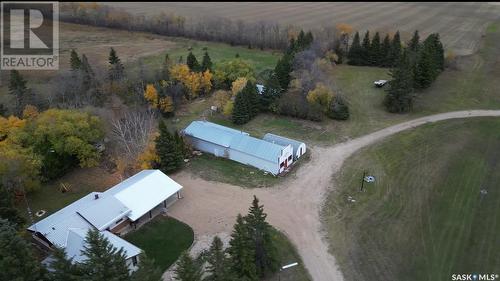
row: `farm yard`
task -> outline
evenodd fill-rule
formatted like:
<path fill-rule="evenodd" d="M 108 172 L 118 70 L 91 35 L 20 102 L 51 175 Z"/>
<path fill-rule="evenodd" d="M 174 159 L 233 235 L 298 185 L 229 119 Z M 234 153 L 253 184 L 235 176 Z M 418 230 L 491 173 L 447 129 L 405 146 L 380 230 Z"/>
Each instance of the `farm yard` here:
<path fill-rule="evenodd" d="M 500 172 L 499 158 L 500 136 L 500 120 L 482 118 L 469 120 L 455 120 L 428 125 L 393 136 L 376 145 L 362 149 L 346 161 L 335 181 L 336 189 L 330 194 L 323 212 L 328 237 L 346 280 L 446 280 L 453 272 L 497 272 L 500 268 L 500 258 L 496 250 L 500 247 L 498 236 L 500 224 L 499 218 L 500 194 L 496 186 Z M 365 183 L 363 192 L 359 192 L 363 171 L 375 177 L 375 183 Z M 347 196 L 352 196 L 356 202 L 348 202 Z"/>
<path fill-rule="evenodd" d="M 358 3 L 340 2 L 336 3 L 284 2 L 277 3 L 267 2 L 249 2 L 233 3 L 229 6 L 225 3 L 210 3 L 196 2 L 182 3 L 178 2 L 164 3 L 121 3 L 109 3 L 109 5 L 122 8 L 131 13 L 146 15 L 153 15 L 163 12 L 167 13 L 172 12 L 189 17 L 203 17 L 216 16 L 251 22 L 266 21 L 273 21 L 285 24 L 291 24 L 305 28 L 311 28 L 346 23 L 361 31 L 368 29 L 384 32 L 395 32 L 397 27 L 402 33 L 403 39 L 408 40 L 416 28 L 424 35 L 434 32 L 440 33 L 445 47 L 453 50 L 458 55 L 465 55 L 473 53 L 478 47 L 478 43 L 489 22 L 497 18 L 500 11 L 500 6 L 493 5 L 486 3 L 426 3 L 378 3 L 374 2 Z"/>
<path fill-rule="evenodd" d="M 27 199 L 32 211 L 45 210 L 47 216 L 92 191 L 102 191 L 126 178 L 137 169 L 159 169 L 184 187 L 179 202 L 169 207 L 166 217 L 160 217 L 124 238 L 143 248 L 162 271 L 164 281 L 171 281 L 175 261 L 186 247 L 194 258 L 217 234 L 227 245 L 238 213 L 245 214 L 254 195 L 262 201 L 281 265 L 298 261 L 298 267 L 272 275 L 264 281 L 399 280 L 445 280 L 454 272 L 496 272 L 500 270 L 498 229 L 499 195 L 493 187 L 499 178 L 498 157 L 500 118 L 500 60 L 500 6 L 486 3 L 319 3 L 191 3 L 106 3 L 138 15 L 177 14 L 200 19 L 219 16 L 257 23 L 271 18 L 283 24 L 294 24 L 305 28 L 346 23 L 361 31 L 369 27 L 372 36 L 375 31 L 392 34 L 397 28 L 401 31 L 404 53 L 411 48 L 410 38 L 415 28 L 420 31 L 421 41 L 432 32 L 439 32 L 447 55 L 453 53 L 427 88 L 415 88 L 416 77 L 409 93 L 415 95 L 410 111 L 398 114 L 390 113 L 385 102 L 392 83 L 381 88 L 374 87 L 373 80 L 391 79 L 390 66 L 374 63 L 355 65 L 333 59 L 330 49 L 311 59 L 314 47 L 290 47 L 283 51 L 225 41 L 229 44 L 61 22 L 61 72 L 68 74 L 76 69 L 69 63 L 71 48 L 87 56 L 94 69 L 106 95 L 104 103 L 69 106 L 56 103 L 48 105 L 62 111 L 87 112 L 101 117 L 105 151 L 92 167 L 73 166 L 58 177 L 40 180 L 41 185 L 28 193 Z M 256 138 L 272 133 L 307 143 L 307 152 L 287 174 L 276 177 L 256 168 L 199 151 L 188 140 L 186 132 L 176 135 L 194 120 L 205 120 L 245 132 Z M 40 125 L 47 106 L 40 103 L 39 111 L 26 107 L 19 120 L 0 117 L 0 158 L 25 132 Z M 60 73 L 20 71 L 36 95 L 48 101 Z M 234 79 L 216 77 L 217 66 L 238 57 L 253 68 L 254 76 L 237 75 Z M 321 114 L 317 121 L 309 115 L 295 115 L 278 111 L 281 100 L 294 99 L 299 88 L 303 103 Z M 144 117 L 126 114 L 152 112 L 149 120 L 130 123 L 141 137 L 139 141 L 116 137 L 122 132 L 115 122 Z M 8 88 L 9 83 L 1 83 L 0 91 L 0 115 L 5 116 L 19 100 Z M 256 83 L 277 82 L 280 93 L 274 103 L 262 105 L 267 97 L 254 91 Z M 110 47 L 115 49 L 122 61 L 126 78 L 115 84 L 108 59 Z M 282 88 L 280 79 L 272 80 L 290 53 L 299 58 L 291 61 L 289 88 Z M 56 147 L 46 136 L 30 153 L 43 159 L 52 157 Z M 251 117 L 242 124 L 235 121 L 236 100 L 252 88 L 257 99 L 248 98 L 238 105 Z M 329 114 L 338 95 L 348 104 L 348 119 L 333 118 Z M 322 83 L 327 84 L 327 107 L 312 107 L 321 104 L 311 94 Z M 200 63 L 206 50 L 210 55 L 214 69 L 192 64 L 192 53 Z M 128 160 L 122 142 L 142 142 Z M 210 87 L 200 86 L 196 92 L 191 88 L 208 70 Z M 29 221 L 25 203 L 17 193 L 16 209 Z M 220 102 L 222 92 L 233 103 L 229 115 Z M 363 172 L 374 177 L 376 182 L 363 184 L 364 192 L 359 192 Z M 170 98 L 171 111 L 164 111 L 163 98 Z M 1 71 L 2 81 L 14 81 L 7 71 Z M 318 68 L 300 69 L 309 60 Z M 90 151 L 102 145 L 92 138 Z M 243 89 L 235 90 L 239 78 L 244 80 Z M 62 139 L 75 132 L 59 130 Z M 175 71 L 185 65 L 185 78 Z M 274 166 L 279 168 L 283 152 Z M 30 143 L 20 151 L 28 153 Z M 425 52 L 412 53 L 419 58 Z M 171 63 L 164 63 L 167 53 Z M 244 63 L 232 71 L 245 68 Z"/>

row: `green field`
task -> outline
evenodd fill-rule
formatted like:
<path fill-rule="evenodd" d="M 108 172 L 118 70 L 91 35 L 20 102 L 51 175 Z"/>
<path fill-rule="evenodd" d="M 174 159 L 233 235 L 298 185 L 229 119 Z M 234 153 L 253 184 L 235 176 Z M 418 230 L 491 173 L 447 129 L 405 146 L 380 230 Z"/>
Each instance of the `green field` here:
<path fill-rule="evenodd" d="M 177 259 L 183 251 L 187 250 L 192 244 L 194 240 L 194 234 L 192 229 L 187 225 L 172 218 L 165 218 L 160 215 L 153 220 L 137 230 L 125 236 L 125 239 L 145 251 L 147 256 L 154 259 L 156 265 L 160 268 L 162 272 L 169 268 Z"/>
<path fill-rule="evenodd" d="M 323 216 L 332 251 L 335 255 L 347 280 L 449 280 L 452 273 L 500 273 L 500 215 L 500 191 L 497 186 L 500 179 L 500 120 L 491 118 L 445 121 L 398 134 L 384 141 L 357 153 L 347 160 L 335 181 L 336 190 L 329 195 L 323 212 Z M 363 171 L 376 177 L 375 183 L 365 184 L 364 191 L 360 193 L 360 188 Z M 347 196 L 352 196 L 357 202 L 348 203 Z"/>

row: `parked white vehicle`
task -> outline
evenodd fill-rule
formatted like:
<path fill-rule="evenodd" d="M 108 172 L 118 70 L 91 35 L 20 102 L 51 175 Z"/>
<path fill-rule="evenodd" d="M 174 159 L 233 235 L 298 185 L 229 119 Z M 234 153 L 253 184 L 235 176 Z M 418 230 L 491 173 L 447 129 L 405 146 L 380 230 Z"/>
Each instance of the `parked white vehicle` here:
<path fill-rule="evenodd" d="M 389 81 L 385 80 L 378 80 L 374 82 L 374 85 L 378 87 L 382 87 Z"/>

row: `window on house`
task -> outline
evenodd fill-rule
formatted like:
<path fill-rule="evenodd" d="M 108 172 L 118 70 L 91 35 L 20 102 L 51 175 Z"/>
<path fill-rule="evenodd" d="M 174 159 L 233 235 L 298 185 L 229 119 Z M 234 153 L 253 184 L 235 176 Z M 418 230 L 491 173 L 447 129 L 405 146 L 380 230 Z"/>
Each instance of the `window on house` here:
<path fill-rule="evenodd" d="M 123 221 L 123 218 L 122 218 L 118 220 L 114 223 L 117 224 L 118 224 Z"/>
<path fill-rule="evenodd" d="M 280 167 L 283 167 L 284 166 L 284 162 L 283 161 L 280 165 Z"/>
<path fill-rule="evenodd" d="M 133 266 L 137 266 L 137 262 L 138 264 L 137 260 L 137 256 L 133 256 L 132 259 Z"/>
<path fill-rule="evenodd" d="M 292 160 L 292 156 L 291 154 L 288 158 L 288 161 L 291 161 Z"/>

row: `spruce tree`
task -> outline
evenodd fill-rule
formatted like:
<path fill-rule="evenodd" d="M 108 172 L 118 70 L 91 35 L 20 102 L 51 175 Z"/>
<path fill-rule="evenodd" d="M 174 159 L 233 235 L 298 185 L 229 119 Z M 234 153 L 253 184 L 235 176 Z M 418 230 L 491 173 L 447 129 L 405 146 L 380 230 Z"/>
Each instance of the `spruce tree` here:
<path fill-rule="evenodd" d="M 254 244 L 251 237 L 249 235 L 250 232 L 244 218 L 238 213 L 236 224 L 235 223 L 229 244 L 228 252 L 231 257 L 231 271 L 235 274 L 238 279 L 236 280 L 254 281 L 258 280 L 255 262 L 255 251 Z"/>
<path fill-rule="evenodd" d="M 77 53 L 74 49 L 72 49 L 70 55 L 70 66 L 72 71 L 75 71 L 80 69 L 82 65 L 82 62 Z"/>
<path fill-rule="evenodd" d="M 299 33 L 299 35 L 297 37 L 297 42 L 296 40 L 297 46 L 297 51 L 301 51 L 305 49 L 307 46 L 307 42 L 305 36 L 305 34 L 303 30 L 302 29 Z"/>
<path fill-rule="evenodd" d="M 259 201 L 255 195 L 248 214 L 245 218 L 255 251 L 255 265 L 257 276 L 263 278 L 270 275 L 268 274 L 274 273 L 278 270 L 279 266 L 276 247 L 273 242 L 271 234 L 271 227 L 266 220 L 267 214 L 264 212 L 263 205 L 259 205 Z"/>
<path fill-rule="evenodd" d="M 177 266 L 174 270 L 175 275 L 175 279 L 181 281 L 201 281 L 202 275 L 203 273 L 200 265 L 190 256 L 188 252 L 184 252 L 180 257 Z"/>
<path fill-rule="evenodd" d="M 289 84 L 291 80 L 291 75 L 289 74 L 293 71 L 292 65 L 293 55 L 291 54 L 285 54 L 285 55 L 281 57 L 278 61 L 274 71 L 282 89 L 285 91 L 288 90 Z"/>
<path fill-rule="evenodd" d="M 380 66 L 381 64 L 382 59 L 382 54 L 380 42 L 380 37 L 379 32 L 376 32 L 372 40 L 370 47 L 370 57 L 369 61 L 370 65 L 375 66 Z"/>
<path fill-rule="evenodd" d="M 18 231 L 15 226 L 8 221 L 0 218 L 0 280 L 11 280 L 36 281 L 45 280 L 45 271 L 41 266 L 39 261 L 34 256 L 31 248 L 27 241 L 18 234 Z"/>
<path fill-rule="evenodd" d="M 192 52 L 189 52 L 188 57 L 187 55 L 186 63 L 190 69 L 191 71 L 195 71 L 196 72 L 200 71 L 200 66 L 196 58 Z"/>
<path fill-rule="evenodd" d="M 18 231 L 25 225 L 26 221 L 14 204 L 14 195 L 13 191 L 9 190 L 0 182 L 0 219 L 4 219 L 9 221 Z"/>
<path fill-rule="evenodd" d="M 397 67 L 391 70 L 390 74 L 392 78 L 389 82 L 389 87 L 387 90 L 387 94 L 384 100 L 384 104 L 389 112 L 397 113 L 401 113 L 410 111 L 412 107 L 413 101 L 413 74 L 411 69 L 411 65 L 406 49 L 401 56 L 400 60 Z"/>
<path fill-rule="evenodd" d="M 279 82 L 274 73 L 272 73 L 269 77 L 264 84 L 264 88 L 263 92 L 260 96 L 260 100 L 261 108 L 262 111 L 266 111 L 269 110 L 270 106 L 280 97 L 282 91 Z"/>
<path fill-rule="evenodd" d="M 391 43 L 391 46 L 389 51 L 388 60 L 388 66 L 390 67 L 394 67 L 397 65 L 401 58 L 402 50 L 401 41 L 399 32 L 398 30 L 395 34 Z"/>
<path fill-rule="evenodd" d="M 361 65 L 369 65 L 370 63 L 370 53 L 371 55 L 370 48 L 371 50 L 370 35 L 368 30 L 367 30 L 363 39 L 361 47 Z"/>
<path fill-rule="evenodd" d="M 235 124 L 239 125 L 247 123 L 251 118 L 250 109 L 249 107 L 248 109 L 248 103 L 242 90 L 236 95 L 233 108 L 232 117 L 232 122 Z"/>
<path fill-rule="evenodd" d="M 155 143 L 156 150 L 159 158 L 159 169 L 165 173 L 169 173 L 175 171 L 181 167 L 183 162 L 183 155 L 179 148 L 179 144 L 175 141 L 174 137 L 168 130 L 162 119 L 159 123 L 159 136 L 156 138 Z"/>
<path fill-rule="evenodd" d="M 212 70 L 212 64 L 211 59 L 208 53 L 208 52 L 205 51 L 202 61 L 202 65 L 201 68 L 203 72 L 207 70 Z"/>
<path fill-rule="evenodd" d="M 66 254 L 64 249 L 56 248 L 53 252 L 52 256 L 53 260 L 50 265 L 52 271 L 48 274 L 49 280 L 54 281 L 78 281 L 82 280 L 82 271 L 79 265 L 72 262 L 72 260 L 67 258 Z"/>
<path fill-rule="evenodd" d="M 163 272 L 156 266 L 153 259 L 149 257 L 142 253 L 139 257 L 139 266 L 138 270 L 132 273 L 131 277 L 131 281 L 159 281 L 163 279 L 161 277 Z"/>
<path fill-rule="evenodd" d="M 209 275 L 203 281 L 231 281 L 235 279 L 231 276 L 230 267 L 231 265 L 230 260 L 227 256 L 223 248 L 223 244 L 221 240 L 218 236 L 215 236 L 209 249 L 207 257 L 207 266 L 206 271 Z"/>
<path fill-rule="evenodd" d="M 312 44 L 314 40 L 313 35 L 311 31 L 308 31 L 305 35 L 306 48 L 307 47 L 308 47 Z"/>
<path fill-rule="evenodd" d="M 169 70 L 171 62 L 170 59 L 169 54 L 165 54 L 164 61 L 163 59 L 162 72 L 162 77 L 158 80 L 162 80 L 169 81 L 170 79 L 170 74 Z"/>
<path fill-rule="evenodd" d="M 4 105 L 0 103 L 0 116 L 5 116 L 7 111 L 7 110 Z"/>
<path fill-rule="evenodd" d="M 359 32 L 356 32 L 354 36 L 353 41 L 349 49 L 347 57 L 348 59 L 348 64 L 353 65 L 361 65 L 361 52 L 362 54 L 361 48 Z"/>
<path fill-rule="evenodd" d="M 14 112 L 16 116 L 21 116 L 23 109 L 27 102 L 29 93 L 28 94 L 27 82 L 17 70 L 11 70 L 10 75 L 10 79 L 8 89 L 9 89 L 9 93 L 15 97 L 15 103 Z"/>
<path fill-rule="evenodd" d="M 260 108 L 259 94 L 257 93 L 257 89 L 255 83 L 248 81 L 244 88 L 243 88 L 241 92 L 242 92 L 245 102 L 247 103 L 247 107 L 249 111 L 250 119 L 251 119 L 258 115 Z"/>
<path fill-rule="evenodd" d="M 414 34 L 412 38 L 408 44 L 408 48 L 411 52 L 416 53 L 419 51 L 420 46 L 420 42 L 418 30 L 415 30 Z"/>
<path fill-rule="evenodd" d="M 119 80 L 123 78 L 124 74 L 124 67 L 114 48 L 110 48 L 110 51 L 108 59 L 109 65 L 110 65 L 109 70 L 109 79 L 112 81 Z"/>
<path fill-rule="evenodd" d="M 107 280 L 124 281 L 129 281 L 129 271 L 126 262 L 126 256 L 123 248 L 117 249 L 110 242 L 107 238 L 96 229 L 90 229 L 87 233 L 83 247 L 82 254 L 86 257 L 81 266 L 83 273 L 84 280 L 95 281 Z"/>
<path fill-rule="evenodd" d="M 380 58 L 381 58 L 380 66 L 385 67 L 387 67 L 391 65 L 389 56 L 390 52 L 391 44 L 390 39 L 388 34 L 387 33 L 382 43 L 381 48 Z"/>

